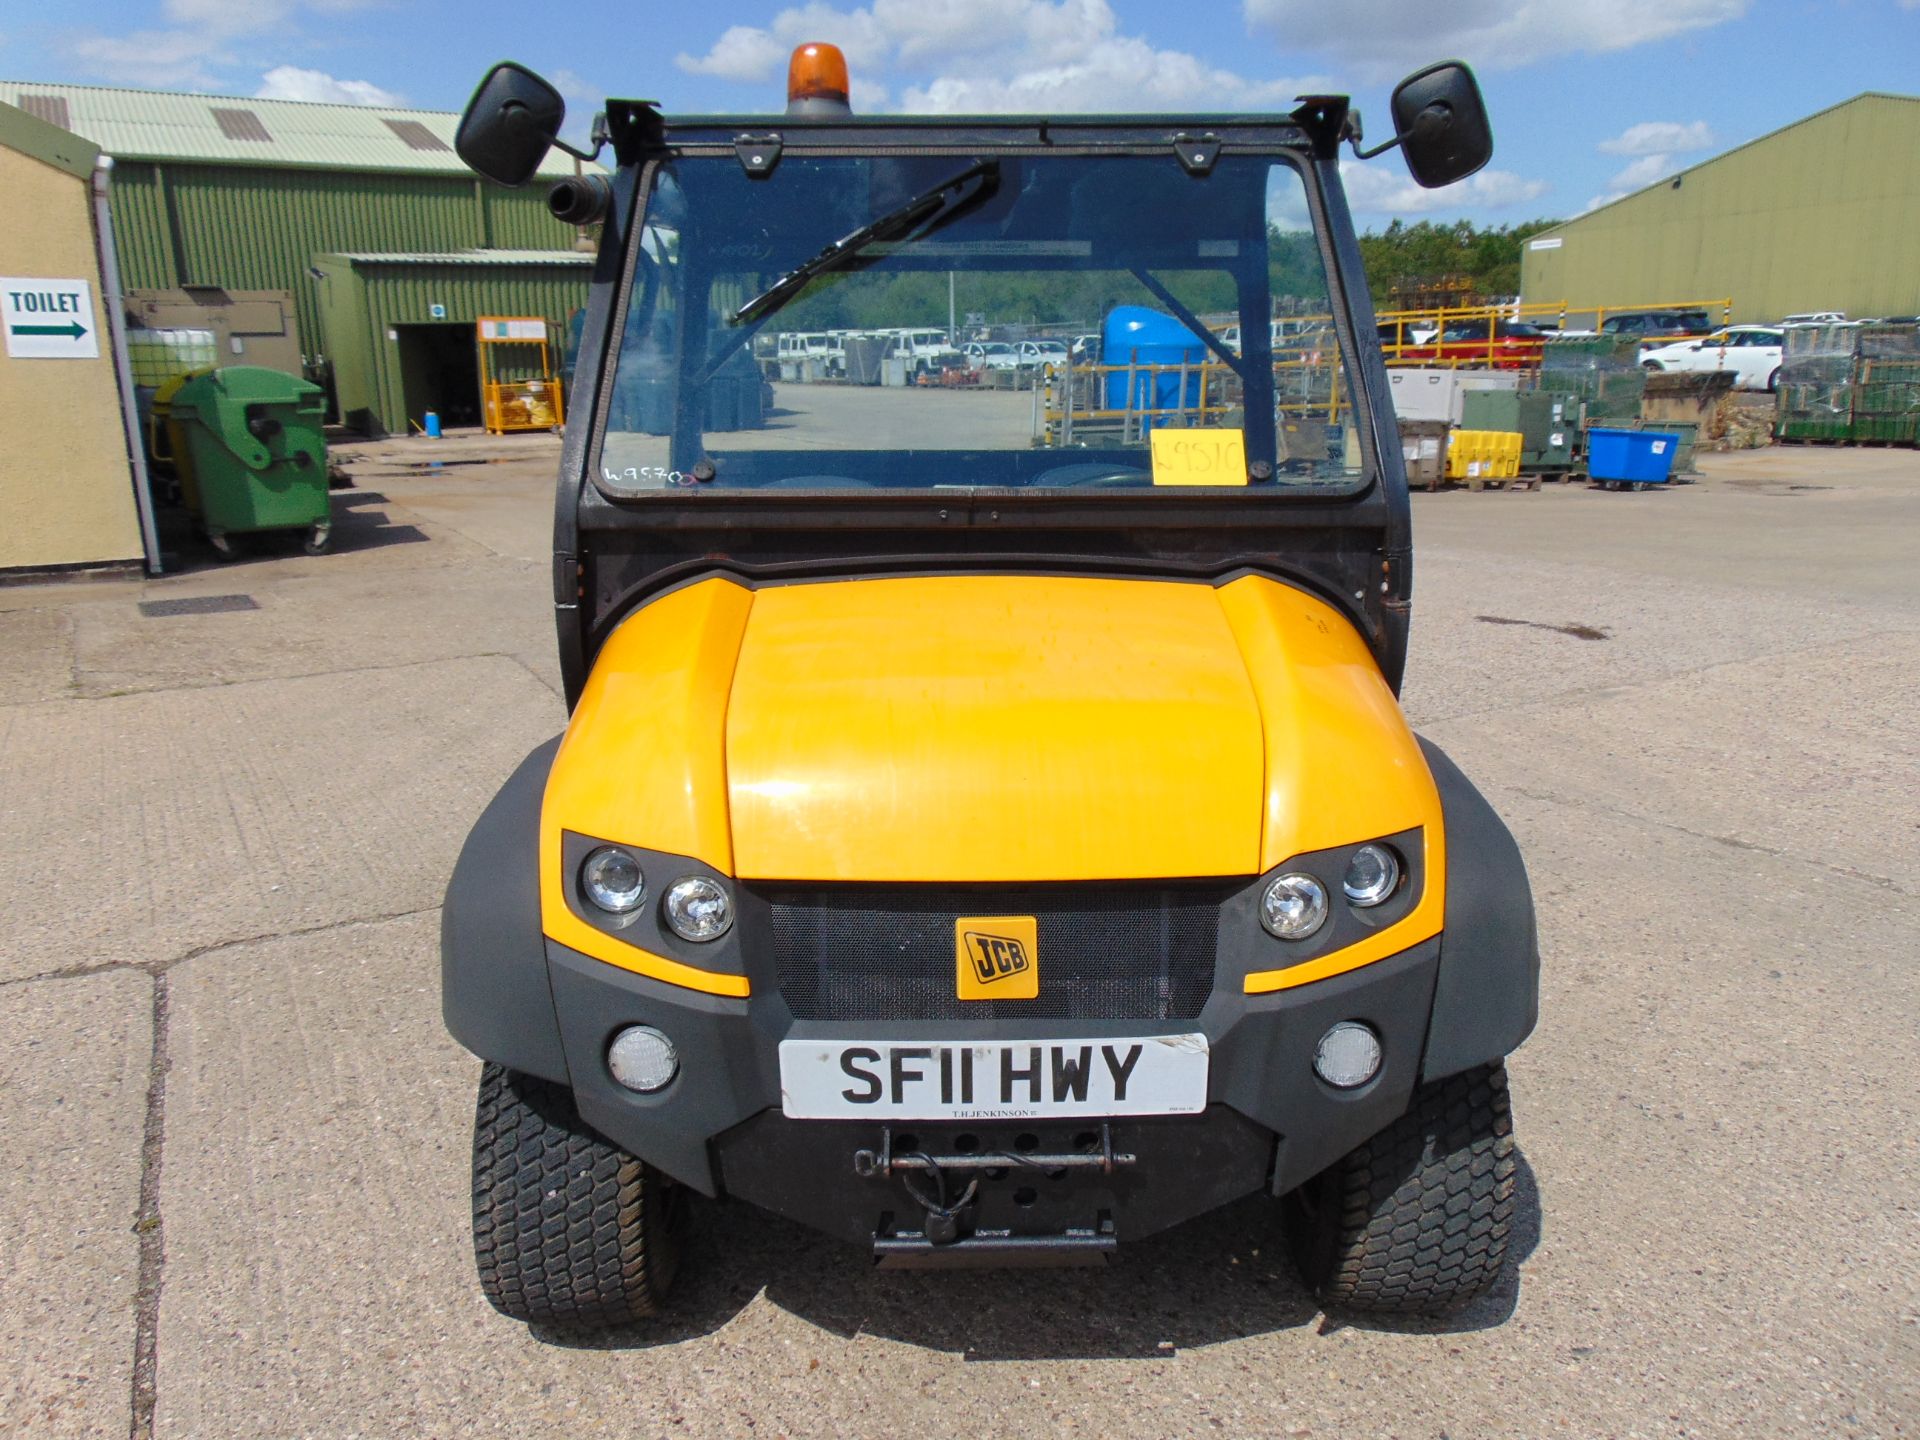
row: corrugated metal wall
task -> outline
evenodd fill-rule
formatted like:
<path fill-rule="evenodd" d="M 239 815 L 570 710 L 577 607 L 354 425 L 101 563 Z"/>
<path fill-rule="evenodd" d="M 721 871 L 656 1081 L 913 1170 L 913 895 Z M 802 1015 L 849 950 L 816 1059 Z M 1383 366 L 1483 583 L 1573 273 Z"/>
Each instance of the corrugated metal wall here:
<path fill-rule="evenodd" d="M 238 289 L 282 289 L 295 293 L 302 350 L 315 357 L 324 343 L 315 283 L 308 272 L 316 253 L 340 251 L 453 251 L 474 248 L 569 250 L 576 233 L 547 214 L 543 186 L 514 192 L 471 177 L 342 173 L 232 166 L 124 162 L 115 169 L 111 200 L 125 286 L 143 289 L 207 283 Z"/>
<path fill-rule="evenodd" d="M 1836 308 L 1854 317 L 1920 313 L 1920 99 L 1868 94 L 1684 172 L 1671 182 L 1634 195 L 1536 237 L 1523 255 L 1522 296 L 1530 302 L 1617 306 L 1732 296 L 1735 320 L 1767 320 L 1798 312 Z"/>
<path fill-rule="evenodd" d="M 444 306 L 446 322 L 470 325 L 482 315 L 542 316 L 548 320 L 553 364 L 559 368 L 564 327 L 571 313 L 585 304 L 592 267 L 584 263 L 462 265 L 351 263 L 334 256 L 321 262 L 329 287 L 340 286 L 326 304 L 335 375 L 343 413 L 364 408 L 376 428 L 404 434 L 407 422 L 397 343 L 387 337 L 394 326 L 433 323 L 432 306 Z"/>

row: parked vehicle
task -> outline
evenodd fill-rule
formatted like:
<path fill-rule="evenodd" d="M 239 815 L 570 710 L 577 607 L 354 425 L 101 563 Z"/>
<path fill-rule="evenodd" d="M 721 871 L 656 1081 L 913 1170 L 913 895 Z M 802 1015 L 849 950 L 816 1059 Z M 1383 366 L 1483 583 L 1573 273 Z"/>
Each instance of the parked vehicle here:
<path fill-rule="evenodd" d="M 1022 370 L 1049 376 L 1057 370 L 1066 368 L 1072 363 L 1068 342 L 1056 340 L 1027 340 L 1019 343 L 1017 348 L 1018 364 Z"/>
<path fill-rule="evenodd" d="M 1402 347 L 1389 357 L 1399 362 L 1418 365 L 1479 363 L 1495 369 L 1528 368 L 1539 364 L 1543 354 L 1546 336 L 1539 328 L 1523 322 L 1483 319 L 1453 323 L 1440 332 L 1437 342 Z"/>
<path fill-rule="evenodd" d="M 1736 389 L 1775 391 L 1784 353 L 1784 336 L 1782 328 L 1752 325 L 1729 327 L 1697 340 L 1688 340 L 1641 351 L 1641 364 L 1650 371 L 1692 373 L 1730 371 L 1736 375 Z"/>
<path fill-rule="evenodd" d="M 1786 316 L 1780 321 L 1781 327 L 1807 324 L 1820 324 L 1843 323 L 1848 319 L 1844 312 L 1832 311 L 1794 313 Z"/>
<path fill-rule="evenodd" d="M 1599 326 L 1599 333 L 1622 336 L 1673 337 L 1701 335 L 1713 329 L 1713 322 L 1705 310 L 1693 309 L 1625 311 L 1607 315 Z"/>
<path fill-rule="evenodd" d="M 753 1203 L 891 1266 L 1078 1264 L 1238 1201 L 1276 1207 L 1306 1282 L 1328 1308 L 1408 1317 L 1447 1313 L 1498 1286 L 1511 1237 L 1527 1232 L 1504 1060 L 1534 1029 L 1540 972 L 1533 906 L 1520 850 L 1489 804 L 1442 750 L 1415 735 L 1396 701 L 1411 637 L 1412 511 L 1341 177 L 1348 102 L 1319 94 L 1287 115 L 853 117 L 844 59 L 816 44 L 793 57 L 795 123 L 756 116 L 782 147 L 739 144 L 739 119 L 669 118 L 639 100 L 606 104 L 612 151 L 575 413 L 554 505 L 554 603 L 567 729 L 532 751 L 484 811 L 458 858 L 441 917 L 442 1011 L 451 1034 L 482 1060 L 471 1139 L 474 1253 L 485 1297 L 506 1316 L 554 1328 L 628 1325 L 661 1309 L 675 1276 L 716 1251 L 682 1243 L 693 1194 Z M 783 394 L 782 424 L 745 442 L 722 422 L 741 397 L 716 364 L 791 304 L 837 294 L 871 314 L 985 275 L 1079 296 L 1109 320 L 1193 269 L 1246 315 L 1316 299 L 1359 360 L 1339 374 L 1353 447 L 1283 428 L 1275 366 L 1238 366 L 1241 404 L 1190 408 L 1181 375 L 1108 376 L 1129 419 L 1048 447 L 961 395 L 861 387 Z M 1394 137 L 1419 184 L 1452 185 L 1488 162 L 1492 136 L 1471 73 L 1451 62 L 1414 74 L 1393 93 Z M 529 181 L 567 120 L 560 92 L 517 65 L 490 71 L 459 125 L 458 153 L 495 183 Z M 1311 228 L 1311 277 L 1271 266 L 1262 210 Z M 663 387 L 650 429 L 623 418 L 598 390 L 630 370 Z M 1246 1228 L 1245 1212 L 1216 1225 L 1215 1273 Z M 1141 424 L 1172 402 L 1189 424 Z"/>
<path fill-rule="evenodd" d="M 916 375 L 939 371 L 962 363 L 962 352 L 950 343 L 945 332 L 940 330 L 902 330 L 895 332 L 888 349 L 888 355 L 904 355 L 909 358 L 909 374 Z"/>
<path fill-rule="evenodd" d="M 1020 369 L 1020 358 L 1013 344 L 1003 342 L 969 342 L 960 347 L 961 353 L 968 367 L 975 370 L 1002 370 L 1012 371 Z"/>

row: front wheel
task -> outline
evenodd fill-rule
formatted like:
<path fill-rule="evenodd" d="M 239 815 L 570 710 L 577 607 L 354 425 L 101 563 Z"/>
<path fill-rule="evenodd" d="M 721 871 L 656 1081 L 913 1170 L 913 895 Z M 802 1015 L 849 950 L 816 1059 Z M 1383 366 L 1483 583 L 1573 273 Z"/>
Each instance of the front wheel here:
<path fill-rule="evenodd" d="M 1285 1205 L 1289 1240 L 1304 1281 L 1329 1308 L 1362 1313 L 1437 1316 L 1454 1311 L 1489 1289 L 1504 1267 L 1512 1219 L 1518 1167 L 1504 1064 L 1496 1063 L 1421 1086 L 1404 1115 L 1288 1196 Z"/>
<path fill-rule="evenodd" d="M 581 1122 L 568 1089 L 488 1063 L 480 1080 L 473 1148 L 474 1249 L 483 1292 L 494 1308 L 519 1321 L 569 1327 L 606 1327 L 632 1323 L 657 1313 L 677 1274 L 684 1224 L 684 1192 L 655 1170 L 603 1140 Z"/>

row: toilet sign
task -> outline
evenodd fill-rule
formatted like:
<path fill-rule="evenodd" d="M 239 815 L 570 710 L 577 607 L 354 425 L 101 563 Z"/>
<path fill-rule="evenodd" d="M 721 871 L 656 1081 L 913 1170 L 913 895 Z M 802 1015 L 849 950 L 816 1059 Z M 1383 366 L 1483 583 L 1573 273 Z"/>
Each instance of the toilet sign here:
<path fill-rule="evenodd" d="M 4 335 L 7 356 L 20 359 L 98 358 L 100 352 L 89 280 L 16 277 L 0 277 L 0 329 Z"/>

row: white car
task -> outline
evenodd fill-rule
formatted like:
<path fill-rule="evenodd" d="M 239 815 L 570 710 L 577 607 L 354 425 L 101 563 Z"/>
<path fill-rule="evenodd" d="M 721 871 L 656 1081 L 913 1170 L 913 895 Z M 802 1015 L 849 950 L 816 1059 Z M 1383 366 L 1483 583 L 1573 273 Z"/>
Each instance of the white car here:
<path fill-rule="evenodd" d="M 1736 389 L 1772 391 L 1776 388 L 1784 351 L 1784 331 L 1769 326 L 1743 325 L 1729 327 L 1697 340 L 1687 340 L 1643 350 L 1640 363 L 1650 371 L 1694 373 L 1730 371 L 1736 375 Z"/>
<path fill-rule="evenodd" d="M 1017 370 L 1021 364 L 1014 345 L 1004 342 L 969 342 L 961 347 L 962 354 L 968 367 L 976 371 L 997 370 Z"/>
<path fill-rule="evenodd" d="M 1064 369 L 1070 365 L 1070 353 L 1066 342 L 1054 340 L 1021 341 L 1018 347 L 1018 364 L 1022 369 L 1039 370 L 1050 374 L 1055 368 Z"/>

